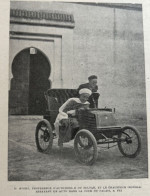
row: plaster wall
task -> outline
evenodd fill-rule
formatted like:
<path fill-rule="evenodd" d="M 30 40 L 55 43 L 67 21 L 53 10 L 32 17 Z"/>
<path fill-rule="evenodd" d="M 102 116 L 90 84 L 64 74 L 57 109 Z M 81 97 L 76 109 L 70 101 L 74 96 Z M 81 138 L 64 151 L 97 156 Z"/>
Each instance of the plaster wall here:
<path fill-rule="evenodd" d="M 35 10 L 54 10 L 70 12 L 74 15 L 75 25 L 74 30 L 48 27 L 29 27 L 27 28 L 19 26 L 15 31 L 21 31 L 21 28 L 34 32 L 62 35 L 61 44 L 62 44 L 61 51 L 62 52 L 57 64 L 61 64 L 62 63 L 60 80 L 55 83 L 53 87 L 73 88 L 77 88 L 79 84 L 87 82 L 87 77 L 92 74 L 96 74 L 98 77 L 98 81 L 99 91 L 101 95 L 99 102 L 99 107 L 114 107 L 119 115 L 123 115 L 141 118 L 146 118 L 145 72 L 144 63 L 144 51 L 143 28 L 143 24 L 142 11 L 103 7 L 98 6 L 84 5 L 69 3 L 47 2 L 48 3 L 32 2 L 28 3 L 20 2 L 11 2 L 11 8 Z M 49 45 L 45 43 L 45 48 L 41 49 L 49 56 L 53 66 L 55 60 L 47 54 L 51 49 Z M 53 74 L 53 80 L 55 80 L 60 73 Z M 58 67 L 55 62 L 55 66 L 54 70 L 56 71 Z"/>

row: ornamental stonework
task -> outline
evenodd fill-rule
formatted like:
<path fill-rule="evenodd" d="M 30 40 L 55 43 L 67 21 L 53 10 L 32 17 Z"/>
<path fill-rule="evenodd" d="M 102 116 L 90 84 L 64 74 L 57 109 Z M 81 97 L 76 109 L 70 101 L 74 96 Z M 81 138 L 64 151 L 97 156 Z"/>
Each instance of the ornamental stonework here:
<path fill-rule="evenodd" d="M 10 17 L 22 18 L 26 19 L 39 20 L 45 20 L 54 21 L 63 22 L 74 23 L 74 18 L 72 14 L 62 13 L 50 11 L 33 11 L 25 10 L 15 9 L 11 9 L 10 12 Z"/>

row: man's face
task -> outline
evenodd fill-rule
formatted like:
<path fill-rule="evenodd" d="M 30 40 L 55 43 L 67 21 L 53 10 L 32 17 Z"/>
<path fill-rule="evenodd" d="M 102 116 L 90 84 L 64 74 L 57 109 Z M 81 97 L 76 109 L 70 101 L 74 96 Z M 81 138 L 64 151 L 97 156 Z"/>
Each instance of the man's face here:
<path fill-rule="evenodd" d="M 80 99 L 82 103 L 85 103 L 88 99 L 90 95 L 88 93 L 84 93 L 80 95 Z"/>
<path fill-rule="evenodd" d="M 97 79 L 91 79 L 90 81 L 89 79 L 89 83 L 92 88 L 95 88 L 97 84 Z"/>

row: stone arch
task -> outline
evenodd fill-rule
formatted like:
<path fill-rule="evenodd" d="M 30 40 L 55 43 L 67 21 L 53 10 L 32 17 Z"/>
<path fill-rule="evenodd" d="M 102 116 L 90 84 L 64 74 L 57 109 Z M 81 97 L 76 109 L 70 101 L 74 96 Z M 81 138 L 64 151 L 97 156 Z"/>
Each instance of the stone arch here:
<path fill-rule="evenodd" d="M 12 64 L 12 73 L 13 77 L 11 80 L 10 97 L 9 95 L 10 113 L 13 114 L 21 114 L 42 115 L 45 111 L 46 105 L 44 97 L 44 93 L 47 89 L 51 88 L 51 82 L 49 79 L 51 71 L 51 65 L 49 60 L 45 54 L 39 49 L 34 47 L 30 47 L 22 50 L 14 57 Z"/>

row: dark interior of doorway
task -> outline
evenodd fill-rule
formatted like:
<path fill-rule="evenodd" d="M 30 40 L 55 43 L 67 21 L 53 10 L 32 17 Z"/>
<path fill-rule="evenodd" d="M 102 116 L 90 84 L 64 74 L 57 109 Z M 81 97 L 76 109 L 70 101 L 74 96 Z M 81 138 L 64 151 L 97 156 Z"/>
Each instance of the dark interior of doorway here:
<path fill-rule="evenodd" d="M 9 94 L 9 114 L 20 115 L 42 115 L 45 113 L 46 107 L 46 103 L 44 95 L 44 92 L 50 88 L 51 88 L 51 84 L 49 78 L 51 70 L 51 66 L 50 63 L 44 53 L 43 53 L 39 50 L 35 48 L 32 48 L 32 52 L 31 53 L 31 48 L 26 48 L 18 53 L 15 57 L 12 63 L 12 73 L 13 77 L 11 80 L 11 82 Z"/>
<path fill-rule="evenodd" d="M 50 88 L 50 82 L 48 78 L 49 78 L 50 72 L 50 63 L 43 53 L 40 51 L 36 49 L 36 53 L 34 54 L 30 54 L 30 60 L 29 83 L 29 100 L 28 105 L 29 103 L 29 109 L 28 111 L 29 115 L 41 115 L 45 113 L 46 107 L 46 101 L 44 96 L 44 92 L 48 89 Z"/>

